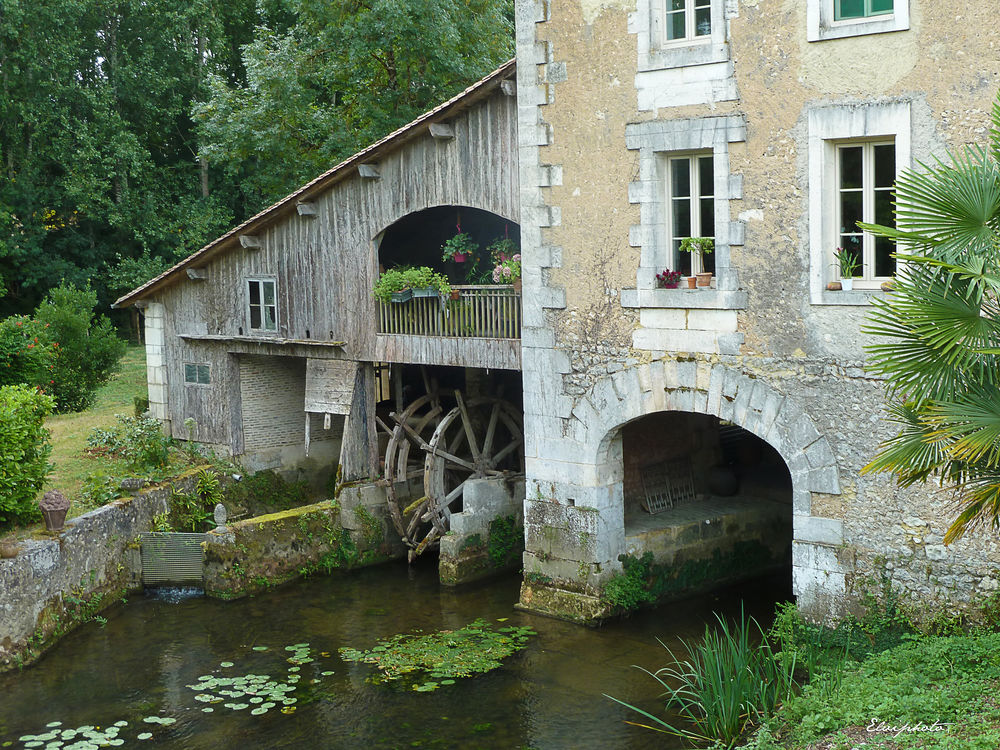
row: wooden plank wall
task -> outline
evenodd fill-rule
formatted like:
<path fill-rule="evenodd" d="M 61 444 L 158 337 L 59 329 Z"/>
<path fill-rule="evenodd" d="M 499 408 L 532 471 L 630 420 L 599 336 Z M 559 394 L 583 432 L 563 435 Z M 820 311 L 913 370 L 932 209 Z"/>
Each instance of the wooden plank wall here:
<path fill-rule="evenodd" d="M 245 279 L 252 276 L 275 277 L 278 287 L 278 335 L 286 338 L 346 342 L 345 347 L 311 355 L 365 361 L 376 361 L 376 307 L 370 292 L 377 274 L 375 241 L 383 230 L 409 213 L 440 205 L 459 205 L 485 209 L 514 222 L 519 220 L 516 120 L 516 99 L 498 91 L 451 120 L 456 136 L 450 140 L 434 140 L 427 132 L 378 163 L 379 179 L 353 177 L 337 184 L 315 201 L 316 216 L 299 216 L 293 208 L 283 219 L 259 233 L 260 249 L 236 249 L 208 263 L 206 280 L 183 280 L 161 293 L 167 309 L 168 398 L 173 435 L 186 438 L 182 421 L 190 416 L 199 423 L 198 440 L 240 446 L 239 419 L 228 410 L 239 401 L 225 385 L 238 377 L 238 368 L 226 342 L 183 341 L 176 334 L 249 335 L 245 318 Z M 183 382 L 183 362 L 210 363 L 213 384 L 196 392 Z M 451 363 L 462 358 L 452 342 L 442 357 Z M 469 344 L 474 358 L 482 358 L 482 343 Z M 436 356 L 422 346 L 421 361 Z M 502 358 L 509 368 L 512 362 L 509 354 Z"/>

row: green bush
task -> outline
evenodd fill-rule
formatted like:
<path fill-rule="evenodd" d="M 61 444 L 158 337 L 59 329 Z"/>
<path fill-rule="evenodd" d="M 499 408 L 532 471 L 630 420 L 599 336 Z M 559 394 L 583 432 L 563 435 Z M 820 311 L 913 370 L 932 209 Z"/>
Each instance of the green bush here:
<path fill-rule="evenodd" d="M 35 500 L 51 467 L 48 460 L 51 449 L 43 421 L 52 411 L 54 405 L 51 397 L 31 387 L 20 385 L 0 385 L 0 532 L 17 523 L 24 524 L 40 517 Z"/>
<path fill-rule="evenodd" d="M 36 318 L 45 327 L 47 336 L 56 354 L 51 378 L 47 388 L 55 396 L 58 412 L 82 411 L 93 403 L 98 387 L 109 379 L 126 349 L 126 343 L 117 336 L 110 321 L 103 316 L 95 320 L 93 312 L 97 304 L 97 294 L 89 288 L 79 289 L 64 284 L 50 290 L 48 295 L 36 311 Z"/>
<path fill-rule="evenodd" d="M 50 391 L 54 375 L 56 352 L 49 339 L 48 329 L 44 323 L 25 316 L 13 316 L 0 321 L 0 385 L 10 385 L 23 384 L 42 387 L 45 391 Z"/>
<path fill-rule="evenodd" d="M 88 438 L 88 451 L 93 454 L 105 454 L 123 459 L 132 468 L 140 471 L 158 468 L 166 465 L 168 461 L 169 438 L 162 434 L 159 421 L 151 417 L 136 417 L 118 414 L 117 417 L 119 424 L 108 429 L 100 428 L 94 429 Z"/>
<path fill-rule="evenodd" d="M 232 515 L 246 515 L 253 516 L 286 510 L 306 504 L 310 501 L 309 491 L 307 483 L 301 481 L 291 482 L 286 481 L 272 470 L 264 470 L 250 476 L 244 477 L 241 481 L 228 484 L 224 490 L 224 503 Z"/>

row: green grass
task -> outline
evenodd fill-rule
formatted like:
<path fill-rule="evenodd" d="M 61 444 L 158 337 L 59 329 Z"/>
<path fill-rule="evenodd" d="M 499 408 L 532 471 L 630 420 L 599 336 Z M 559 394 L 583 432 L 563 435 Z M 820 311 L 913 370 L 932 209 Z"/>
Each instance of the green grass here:
<path fill-rule="evenodd" d="M 823 677 L 806 686 L 799 695 L 786 702 L 779 713 L 746 748 L 787 748 L 791 750 L 849 750 L 857 747 L 893 749 L 910 748 L 939 748 L 943 750 L 995 750 L 1000 744 L 1000 633 L 984 633 L 960 636 L 909 636 L 908 642 L 877 655 L 844 672 L 834 690 L 825 689 Z M 924 724 L 920 731 L 888 731 L 888 727 L 901 728 Z M 937 732 L 926 729 L 936 723 L 949 726 Z"/>
<path fill-rule="evenodd" d="M 91 509 L 79 500 L 84 482 L 88 475 L 99 470 L 109 471 L 113 462 L 105 457 L 95 458 L 86 453 L 87 438 L 95 427 L 108 427 L 116 423 L 116 414 L 134 414 L 134 397 L 146 397 L 147 391 L 144 347 L 131 345 L 121 361 L 119 371 L 99 389 L 94 406 L 82 412 L 51 416 L 46 422 L 53 448 L 50 460 L 55 464 L 44 489 L 58 489 L 74 502 L 69 514 L 71 518 Z"/>

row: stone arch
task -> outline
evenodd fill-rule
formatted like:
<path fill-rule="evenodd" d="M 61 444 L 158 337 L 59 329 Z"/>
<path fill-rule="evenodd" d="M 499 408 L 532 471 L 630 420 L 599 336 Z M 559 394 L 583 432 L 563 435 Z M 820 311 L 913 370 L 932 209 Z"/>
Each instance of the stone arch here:
<path fill-rule="evenodd" d="M 621 426 L 652 413 L 672 411 L 702 413 L 732 422 L 771 445 L 785 461 L 792 481 L 793 564 L 793 589 L 801 609 L 815 619 L 842 614 L 849 564 L 842 561 L 839 549 L 844 541 L 843 519 L 819 517 L 813 514 L 813 493 L 841 495 L 839 470 L 831 447 L 808 414 L 795 401 L 762 380 L 716 361 L 694 359 L 686 360 L 659 360 L 604 376 L 575 401 L 570 412 L 571 435 L 594 496 L 605 500 L 602 515 L 608 540 L 605 560 L 618 559 L 616 548 L 624 543 L 621 484 L 624 473 Z"/>
<path fill-rule="evenodd" d="M 799 516 L 811 516 L 811 493 L 840 494 L 839 468 L 828 442 L 804 410 L 765 382 L 720 363 L 695 360 L 661 360 L 617 372 L 598 381 L 574 405 L 570 415 L 582 425 L 587 460 L 608 472 L 618 457 L 613 455 L 620 426 L 654 412 L 673 411 L 704 413 L 732 422 L 770 444 L 784 459 L 792 479 L 794 513 Z"/>

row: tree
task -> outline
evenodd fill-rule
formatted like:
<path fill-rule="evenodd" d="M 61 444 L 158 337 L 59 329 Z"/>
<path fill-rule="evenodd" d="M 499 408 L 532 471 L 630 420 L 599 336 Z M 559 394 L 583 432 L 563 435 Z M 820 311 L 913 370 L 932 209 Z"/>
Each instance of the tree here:
<path fill-rule="evenodd" d="M 503 0 L 290 0 L 288 8 L 292 21 L 284 30 L 272 23 L 258 27 L 254 41 L 243 50 L 246 83 L 228 81 L 219 75 L 209 76 L 209 96 L 193 109 L 202 141 L 200 154 L 239 182 L 244 202 L 261 208 L 455 94 L 513 56 L 512 2 Z"/>
<path fill-rule="evenodd" d="M 883 300 L 875 299 L 866 331 L 887 340 L 868 347 L 871 371 L 885 377 L 889 415 L 899 432 L 883 444 L 864 472 L 893 472 L 903 487 L 935 478 L 958 488 L 958 514 L 944 538 L 948 544 L 969 530 L 982 524 L 1000 529 L 1000 98 L 994 106 L 989 146 L 968 147 L 948 158 L 904 172 L 896 184 L 896 228 L 859 224 L 864 229 L 906 244 L 907 252 L 896 255 L 902 262 L 893 293 Z"/>
<path fill-rule="evenodd" d="M 49 381 L 40 385 L 55 397 L 57 412 L 81 411 L 93 403 L 98 386 L 107 381 L 113 373 L 125 351 L 125 342 L 118 338 L 109 320 L 102 316 L 94 320 L 94 309 L 97 303 L 97 296 L 90 288 L 80 289 L 63 284 L 51 290 L 36 312 L 36 319 L 42 325 L 57 354 Z"/>

